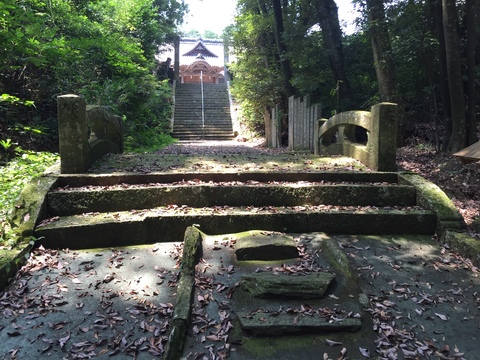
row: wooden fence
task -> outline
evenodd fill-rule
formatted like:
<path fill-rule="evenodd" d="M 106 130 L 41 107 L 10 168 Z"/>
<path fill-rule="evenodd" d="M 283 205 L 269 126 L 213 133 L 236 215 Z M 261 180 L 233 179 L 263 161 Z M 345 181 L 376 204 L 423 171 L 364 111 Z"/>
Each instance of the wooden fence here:
<path fill-rule="evenodd" d="M 310 95 L 305 95 L 307 96 L 296 98 L 293 96 L 289 98 L 289 112 L 288 116 L 289 122 L 288 132 L 289 138 L 289 150 L 298 151 L 307 151 L 314 152 L 314 135 L 315 123 L 321 116 L 321 108 L 320 104 L 310 104 Z"/>
<path fill-rule="evenodd" d="M 321 106 L 318 104 L 310 105 L 310 95 L 304 97 L 296 98 L 292 96 L 289 99 L 288 122 L 288 149 L 294 151 L 305 151 L 314 152 L 314 135 L 315 123 L 321 116 Z M 282 118 L 288 114 L 281 113 L 279 105 L 270 110 L 265 110 L 264 114 L 265 128 L 265 134 L 267 146 L 275 148 L 282 146 L 281 139 L 281 126 Z"/>

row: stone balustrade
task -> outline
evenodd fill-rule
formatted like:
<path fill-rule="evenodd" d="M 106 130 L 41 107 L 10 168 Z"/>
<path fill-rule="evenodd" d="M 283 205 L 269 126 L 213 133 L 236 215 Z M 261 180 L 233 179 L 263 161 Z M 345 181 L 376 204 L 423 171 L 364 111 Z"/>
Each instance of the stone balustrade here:
<path fill-rule="evenodd" d="M 123 136 L 122 119 L 118 116 L 114 115 L 108 108 L 100 106 L 86 105 L 84 98 L 80 96 L 72 94 L 58 96 L 57 100 L 59 135 L 59 150 L 61 161 L 61 173 L 82 173 L 86 172 L 92 163 L 101 156 L 107 153 L 123 153 Z"/>
<path fill-rule="evenodd" d="M 391 103 L 380 103 L 373 106 L 370 112 L 366 111 L 350 111 L 337 114 L 330 118 L 317 120 L 314 137 L 315 140 L 314 147 L 315 154 L 330 155 L 344 155 L 358 160 L 373 170 L 378 171 L 396 171 L 396 145 L 398 110 L 398 105 Z M 357 136 L 358 135 L 357 126 L 366 130 L 366 144 L 358 141 Z"/>

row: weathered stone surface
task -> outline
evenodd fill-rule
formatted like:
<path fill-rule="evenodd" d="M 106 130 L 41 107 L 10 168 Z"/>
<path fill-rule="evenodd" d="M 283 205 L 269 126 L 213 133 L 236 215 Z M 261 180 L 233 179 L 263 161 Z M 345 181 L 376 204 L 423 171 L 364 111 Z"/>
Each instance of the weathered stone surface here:
<path fill-rule="evenodd" d="M 466 232 L 460 232 L 456 231 L 446 230 L 440 238 L 441 242 L 446 243 L 452 248 L 462 255 L 468 257 L 476 266 L 480 266 L 480 241 L 477 239 L 471 236 Z"/>
<path fill-rule="evenodd" d="M 407 172 L 399 174 L 399 182 L 414 185 L 417 192 L 417 204 L 433 211 L 436 213 L 439 221 L 457 221 L 460 225 L 464 227 L 463 217 L 453 203 L 448 197 L 437 185 L 414 173 L 408 173 Z"/>
<path fill-rule="evenodd" d="M 354 332 L 361 329 L 361 319 L 357 318 L 346 318 L 339 321 L 330 321 L 317 315 L 312 316 L 306 315 L 281 313 L 274 316 L 268 313 L 259 312 L 253 314 L 246 312 L 237 313 L 240 324 L 243 330 L 255 336 L 273 336 L 303 333 L 345 332 Z"/>
<path fill-rule="evenodd" d="M 61 159 L 61 173 L 81 173 L 86 172 L 90 163 L 88 148 L 88 129 L 86 119 L 86 104 L 84 99 L 80 96 L 72 94 L 58 96 L 57 101 L 58 122 L 59 136 L 59 151 Z"/>
<path fill-rule="evenodd" d="M 192 207 L 207 207 L 222 206 L 226 204 L 230 206 L 243 206 L 247 204 L 260 207 L 269 206 L 296 206 L 325 204 L 351 206 L 410 206 L 415 205 L 416 195 L 414 186 L 398 185 L 356 184 L 304 185 L 271 185 L 261 184 L 257 186 L 239 185 L 232 186 L 213 184 L 200 184 L 190 187 L 182 185 L 160 186 L 148 183 L 143 186 L 106 189 L 105 186 L 86 189 L 76 189 L 72 187 L 67 190 L 48 193 L 48 198 L 50 213 L 54 216 L 59 215 L 63 216 L 93 212 L 124 211 L 134 209 L 146 209 L 173 204 L 183 204 Z"/>
<path fill-rule="evenodd" d="M 184 239 L 184 245 L 182 258 L 181 269 L 183 274 L 194 276 L 195 272 L 195 266 L 197 263 L 200 256 L 202 244 L 202 233 L 195 227 L 188 227 L 185 232 Z"/>
<path fill-rule="evenodd" d="M 433 212 L 413 209 L 407 213 L 397 210 L 372 209 L 368 211 L 345 210 L 318 212 L 297 212 L 281 209 L 276 212 L 252 213 L 243 209 L 233 208 L 226 213 L 193 211 L 190 215 L 155 209 L 138 212 L 131 211 L 81 215 L 63 217 L 44 226 L 36 228 L 35 235 L 45 247 L 77 249 L 91 247 L 103 247 L 164 242 L 182 241 L 185 228 L 197 223 L 204 233 L 213 234 L 239 233 L 248 229 L 263 228 L 270 231 L 299 232 L 315 232 L 319 231 L 332 234 L 413 234 L 434 234 L 437 219 Z"/>
<path fill-rule="evenodd" d="M 352 270 L 348 259 L 345 253 L 338 244 L 338 242 L 330 238 L 322 241 L 322 247 L 323 253 L 328 259 L 337 272 L 341 272 L 345 277 L 352 279 L 356 279 L 356 274 Z"/>
<path fill-rule="evenodd" d="M 321 124 L 317 122 L 317 127 L 320 126 L 316 133 L 317 138 L 314 140 L 318 143 L 316 151 L 325 154 L 337 154 L 352 157 L 360 161 L 375 171 L 396 171 L 396 163 L 397 125 L 397 120 L 400 119 L 399 108 L 397 104 L 389 103 L 379 103 L 371 107 L 371 112 L 361 111 L 350 111 L 337 114 Z M 366 146 L 358 143 L 354 131 L 355 126 L 363 128 L 368 131 L 368 141 Z M 334 143 L 333 138 L 339 132 Z"/>
<path fill-rule="evenodd" d="M 304 299 L 319 298 L 323 297 L 329 286 L 335 278 L 334 274 L 322 272 L 314 273 L 304 276 L 293 276 L 284 274 L 278 275 L 268 272 L 265 272 L 242 276 L 242 288 L 251 293 L 254 297 L 263 298 L 299 298 Z"/>
<path fill-rule="evenodd" d="M 260 231 L 250 231 L 239 237 L 235 247 L 235 253 L 238 260 L 278 260 L 298 257 L 298 252 L 293 237 L 280 233 L 268 231 Z"/>

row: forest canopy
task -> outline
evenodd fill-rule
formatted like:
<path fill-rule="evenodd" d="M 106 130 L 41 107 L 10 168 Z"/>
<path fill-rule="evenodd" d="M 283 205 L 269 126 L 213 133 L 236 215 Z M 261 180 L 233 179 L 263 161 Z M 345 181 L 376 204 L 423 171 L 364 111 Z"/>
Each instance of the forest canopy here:
<path fill-rule="evenodd" d="M 329 117 L 336 112 L 350 110 L 368 110 L 370 106 L 381 101 L 398 103 L 404 110 L 405 115 L 399 129 L 403 136 L 399 145 L 403 145 L 409 136 L 415 135 L 432 144 L 439 150 L 457 151 L 477 141 L 477 80 L 479 54 L 475 52 L 480 43 L 476 34 L 480 26 L 473 0 L 458 2 L 454 0 L 398 0 L 394 1 L 374 0 L 353 0 L 351 5 L 358 9 L 357 32 L 345 35 L 340 25 L 337 5 L 334 0 L 239 0 L 235 24 L 225 31 L 226 40 L 233 46 L 236 60 L 231 66 L 235 94 L 242 103 L 244 120 L 257 128 L 262 128 L 265 111 L 279 104 L 283 110 L 282 126 L 286 134 L 287 97 L 310 95 L 315 102 L 321 103 L 324 117 Z"/>

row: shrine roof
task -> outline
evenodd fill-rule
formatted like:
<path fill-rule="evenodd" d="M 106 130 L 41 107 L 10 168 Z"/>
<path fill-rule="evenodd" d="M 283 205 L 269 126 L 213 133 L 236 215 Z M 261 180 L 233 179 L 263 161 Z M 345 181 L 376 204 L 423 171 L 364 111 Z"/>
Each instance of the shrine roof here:
<path fill-rule="evenodd" d="M 208 63 L 210 65 L 223 67 L 225 62 L 223 40 L 219 39 L 184 38 L 183 37 L 180 41 L 179 55 L 180 53 L 180 65 L 189 65 L 194 62 L 200 53 Z M 168 48 L 160 57 L 160 59 L 165 59 L 169 57 L 174 60 L 174 53 L 173 48 Z"/>
<path fill-rule="evenodd" d="M 181 55 L 184 56 L 190 56 L 197 57 L 200 55 L 204 57 L 207 57 L 218 58 L 218 56 L 208 49 L 201 39 L 199 39 L 191 50 Z"/>

